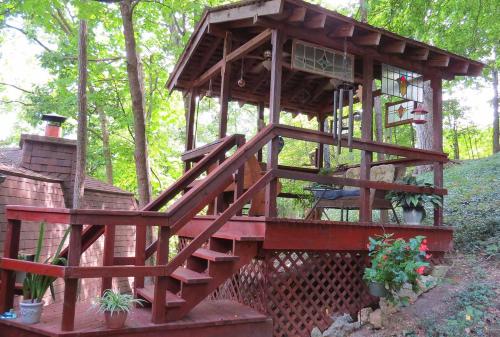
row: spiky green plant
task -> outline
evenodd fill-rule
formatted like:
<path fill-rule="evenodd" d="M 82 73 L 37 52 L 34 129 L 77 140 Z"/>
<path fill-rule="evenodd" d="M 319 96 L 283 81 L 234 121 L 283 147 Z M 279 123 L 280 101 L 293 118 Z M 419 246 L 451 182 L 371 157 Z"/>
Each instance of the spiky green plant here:
<path fill-rule="evenodd" d="M 112 314 L 116 312 L 130 312 L 130 311 L 134 304 L 138 304 L 142 306 L 144 301 L 140 299 L 135 299 L 132 295 L 128 294 L 124 294 L 107 289 L 104 292 L 102 296 L 97 298 L 96 301 L 95 306 L 99 312 L 109 312 Z"/>
<path fill-rule="evenodd" d="M 23 292 L 24 300 L 29 300 L 32 302 L 41 302 L 46 292 L 50 287 L 51 296 L 55 301 L 55 293 L 53 284 L 56 278 L 51 276 L 27 273 L 26 277 L 23 283 Z M 65 242 L 69 233 L 69 227 L 65 232 L 61 241 L 58 246 L 54 255 L 47 258 L 43 263 L 48 264 L 63 266 L 67 264 L 67 260 L 64 258 L 59 256 Z M 35 254 L 34 262 L 38 263 L 40 262 L 41 252 L 44 240 L 45 232 L 45 223 L 41 223 L 39 233 Z"/>

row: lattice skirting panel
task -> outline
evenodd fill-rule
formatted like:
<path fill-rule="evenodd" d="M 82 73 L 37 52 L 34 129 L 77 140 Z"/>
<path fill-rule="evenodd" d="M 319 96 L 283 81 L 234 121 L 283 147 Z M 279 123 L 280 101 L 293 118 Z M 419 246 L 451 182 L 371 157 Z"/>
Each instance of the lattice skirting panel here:
<path fill-rule="evenodd" d="M 264 251 L 262 259 L 256 259 L 250 264 L 241 269 L 240 273 L 224 284 L 211 297 L 236 300 L 269 315 L 274 320 L 274 337 L 309 337 L 313 327 L 317 326 L 321 329 L 326 329 L 332 322 L 331 316 L 335 313 L 350 313 L 354 315 L 362 308 L 372 304 L 376 299 L 370 296 L 362 279 L 362 274 L 367 260 L 366 254 L 353 252 L 268 251 Z"/>

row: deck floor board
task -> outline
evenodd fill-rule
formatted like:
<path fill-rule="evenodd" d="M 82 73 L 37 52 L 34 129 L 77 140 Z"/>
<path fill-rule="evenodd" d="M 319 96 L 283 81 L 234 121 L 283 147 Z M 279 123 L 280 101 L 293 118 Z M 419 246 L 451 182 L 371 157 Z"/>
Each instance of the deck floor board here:
<path fill-rule="evenodd" d="M 197 306 L 184 318 L 180 320 L 163 324 L 151 324 L 151 308 L 135 308 L 128 317 L 125 328 L 117 330 L 110 330 L 105 328 L 103 315 L 96 312 L 89 302 L 79 302 L 76 308 L 75 331 L 69 332 L 60 331 L 62 304 L 52 304 L 45 307 L 42 316 L 41 322 L 33 325 L 22 324 L 19 319 L 12 321 L 0 321 L 0 336 L 4 337 L 17 336 L 24 336 L 23 331 L 30 336 L 76 337 L 111 336 L 163 336 L 174 337 L 192 336 L 203 337 L 206 330 L 206 336 L 217 336 L 221 333 L 237 337 L 272 337 L 272 322 L 268 317 L 248 307 L 232 301 L 218 300 L 220 301 L 204 301 Z"/>

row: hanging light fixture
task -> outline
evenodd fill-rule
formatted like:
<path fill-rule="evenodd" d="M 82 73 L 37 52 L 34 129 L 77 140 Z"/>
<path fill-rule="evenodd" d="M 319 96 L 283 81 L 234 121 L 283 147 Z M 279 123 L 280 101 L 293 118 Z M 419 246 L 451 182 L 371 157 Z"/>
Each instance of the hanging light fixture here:
<path fill-rule="evenodd" d="M 241 65 L 240 79 L 239 79 L 237 83 L 240 88 L 244 88 L 246 84 L 246 82 L 243 77 L 244 71 L 244 58 L 242 58 Z"/>
<path fill-rule="evenodd" d="M 427 123 L 427 121 L 425 117 L 428 113 L 428 111 L 424 109 L 423 105 L 422 104 L 418 104 L 411 112 L 412 115 L 413 113 L 413 123 L 416 124 L 423 124 Z"/>
<path fill-rule="evenodd" d="M 206 96 L 208 97 L 212 97 L 213 93 L 212 88 L 212 79 L 210 79 L 209 84 L 208 90 L 206 92 Z"/>

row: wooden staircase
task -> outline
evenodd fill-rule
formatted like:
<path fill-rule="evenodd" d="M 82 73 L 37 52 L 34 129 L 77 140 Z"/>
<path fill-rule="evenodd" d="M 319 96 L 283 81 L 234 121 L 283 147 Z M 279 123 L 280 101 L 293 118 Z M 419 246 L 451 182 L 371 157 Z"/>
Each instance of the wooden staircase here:
<path fill-rule="evenodd" d="M 256 240 L 246 241 L 237 239 L 219 238 L 212 236 L 209 240 L 207 248 L 199 248 L 189 257 L 184 265 L 178 268 L 168 277 L 166 303 L 166 321 L 174 321 L 182 318 L 198 304 L 206 298 L 224 282 L 238 272 L 240 268 L 249 263 L 256 256 L 259 244 Z M 154 299 L 154 285 L 148 285 L 143 288 L 137 288 L 136 293 L 138 297 L 152 303 Z"/>

